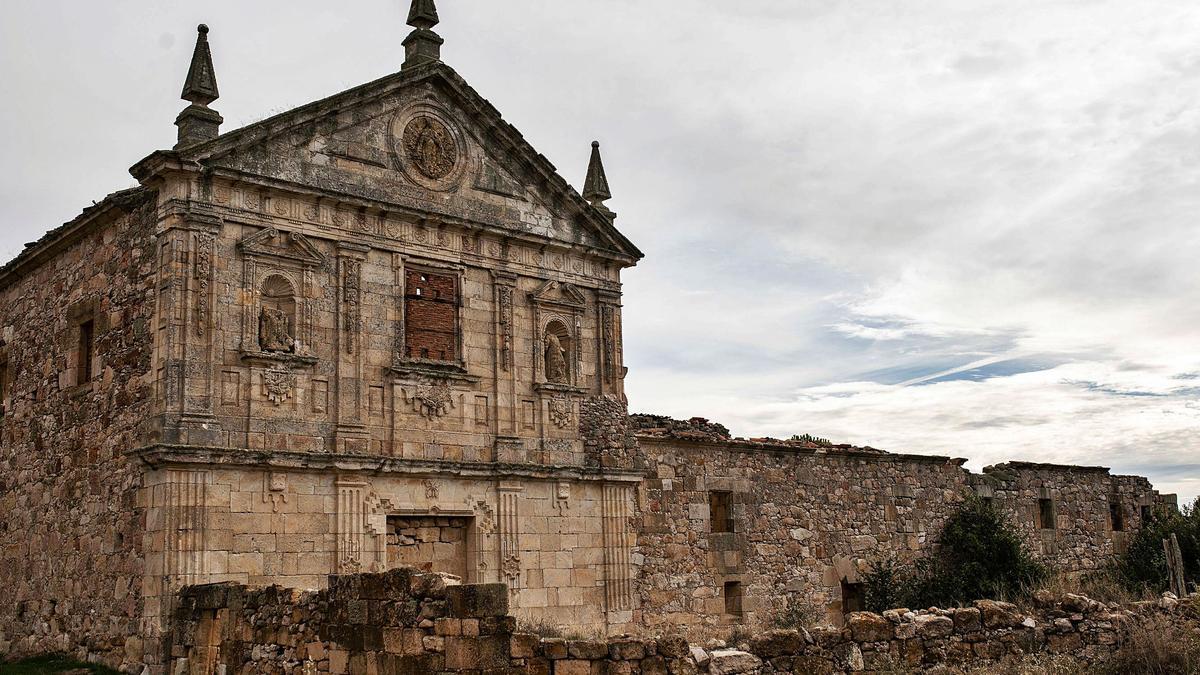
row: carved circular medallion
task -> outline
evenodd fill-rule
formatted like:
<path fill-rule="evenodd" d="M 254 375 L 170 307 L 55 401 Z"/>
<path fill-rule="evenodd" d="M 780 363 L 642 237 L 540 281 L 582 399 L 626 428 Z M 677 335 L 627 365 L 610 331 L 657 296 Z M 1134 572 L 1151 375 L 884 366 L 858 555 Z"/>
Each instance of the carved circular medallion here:
<path fill-rule="evenodd" d="M 459 159 L 459 154 L 456 142 L 449 129 L 440 120 L 428 115 L 418 115 L 409 121 L 404 130 L 402 140 L 405 153 L 414 166 L 425 176 L 434 180 L 443 179 L 453 171 Z"/>

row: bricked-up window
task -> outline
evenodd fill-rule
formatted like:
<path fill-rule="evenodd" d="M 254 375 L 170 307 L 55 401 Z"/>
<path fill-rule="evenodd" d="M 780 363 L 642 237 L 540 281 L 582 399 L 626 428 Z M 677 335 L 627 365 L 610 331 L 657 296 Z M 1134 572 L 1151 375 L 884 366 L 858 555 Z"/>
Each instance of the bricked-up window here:
<path fill-rule="evenodd" d="M 725 614 L 730 618 L 740 621 L 743 617 L 743 593 L 742 584 L 737 581 L 728 581 L 724 583 L 723 594 L 725 609 Z"/>
<path fill-rule="evenodd" d="M 711 533 L 730 533 L 734 531 L 734 526 L 731 509 L 731 493 L 727 491 L 710 491 L 709 498 Z"/>
<path fill-rule="evenodd" d="M 459 292 L 457 275 L 450 273 L 441 273 L 408 269 L 406 273 L 405 320 L 405 356 L 409 358 L 451 362 L 458 362 L 458 308 Z"/>
<path fill-rule="evenodd" d="M 94 323 L 91 319 L 79 324 L 78 339 L 77 384 L 89 383 L 92 379 L 94 344 Z"/>
<path fill-rule="evenodd" d="M 1122 531 L 1125 529 L 1124 522 L 1124 512 L 1122 506 L 1119 502 L 1113 501 L 1109 503 L 1110 521 L 1111 527 L 1113 531 Z"/>
<path fill-rule="evenodd" d="M 1038 513 L 1039 527 L 1046 530 L 1051 530 L 1056 528 L 1056 523 L 1055 508 L 1053 500 L 1048 498 L 1041 498 L 1038 504 L 1039 509 Z"/>

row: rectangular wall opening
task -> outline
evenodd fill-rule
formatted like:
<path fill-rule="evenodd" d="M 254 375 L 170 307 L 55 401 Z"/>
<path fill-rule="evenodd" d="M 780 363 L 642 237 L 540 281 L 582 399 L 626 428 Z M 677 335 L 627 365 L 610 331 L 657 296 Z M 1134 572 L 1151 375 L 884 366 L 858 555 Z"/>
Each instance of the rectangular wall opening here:
<path fill-rule="evenodd" d="M 91 319 L 79 324 L 77 372 L 77 384 L 85 384 L 92 380 L 94 342 L 94 323 Z"/>
<path fill-rule="evenodd" d="M 1056 528 L 1055 508 L 1053 500 L 1048 498 L 1043 498 L 1039 500 L 1038 520 L 1040 529 L 1048 530 L 1052 530 Z"/>
<path fill-rule="evenodd" d="M 730 533 L 734 531 L 734 527 L 731 510 L 731 493 L 727 491 L 710 491 L 709 498 L 711 532 L 716 533 Z"/>
<path fill-rule="evenodd" d="M 417 516 L 388 516 L 387 551 L 388 568 L 412 567 L 420 570 L 453 574 L 467 581 L 469 553 L 468 536 L 472 518 L 466 517 Z"/>
<path fill-rule="evenodd" d="M 728 581 L 724 583 L 723 594 L 726 619 L 736 622 L 740 622 L 743 618 L 743 591 L 741 582 L 735 581 Z"/>
<path fill-rule="evenodd" d="M 852 612 L 865 611 L 865 585 L 861 583 L 851 583 L 844 579 L 841 582 L 842 611 L 845 616 Z"/>
<path fill-rule="evenodd" d="M 1122 506 L 1119 502 L 1113 501 L 1109 503 L 1109 510 L 1111 529 L 1114 531 L 1124 531 L 1125 527 L 1124 520 L 1124 511 Z"/>

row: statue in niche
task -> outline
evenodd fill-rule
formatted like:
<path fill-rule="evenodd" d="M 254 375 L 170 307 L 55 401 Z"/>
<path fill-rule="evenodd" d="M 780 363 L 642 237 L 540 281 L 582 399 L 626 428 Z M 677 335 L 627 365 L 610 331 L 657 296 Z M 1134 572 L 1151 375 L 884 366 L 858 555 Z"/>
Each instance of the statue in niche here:
<path fill-rule="evenodd" d="M 545 360 L 546 378 L 548 382 L 566 384 L 568 380 L 567 352 L 561 343 L 559 336 L 552 332 L 547 332 L 545 339 Z"/>
<path fill-rule="evenodd" d="M 259 340 L 261 349 L 266 352 L 294 352 L 295 341 L 290 332 L 289 317 L 283 310 L 271 307 L 263 307 L 260 314 L 260 327 Z"/>

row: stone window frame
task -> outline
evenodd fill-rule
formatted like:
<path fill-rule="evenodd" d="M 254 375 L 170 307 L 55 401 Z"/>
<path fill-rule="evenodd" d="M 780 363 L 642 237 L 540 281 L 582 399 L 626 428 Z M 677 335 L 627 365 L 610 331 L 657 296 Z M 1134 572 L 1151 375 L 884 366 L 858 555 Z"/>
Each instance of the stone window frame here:
<path fill-rule="evenodd" d="M 1037 521 L 1038 529 L 1045 531 L 1053 531 L 1057 529 L 1057 506 L 1054 499 L 1048 496 L 1043 496 L 1038 498 L 1037 509 Z"/>
<path fill-rule="evenodd" d="M 103 371 L 103 354 L 99 348 L 99 338 L 107 329 L 104 320 L 104 315 L 98 311 L 98 301 L 94 299 L 80 300 L 69 306 L 66 312 L 69 324 L 68 334 L 65 338 L 70 386 L 76 391 L 90 391 Z M 85 341 L 87 345 L 86 354 L 84 349 Z"/>
<path fill-rule="evenodd" d="M 739 575 L 738 577 L 724 578 L 721 588 L 721 597 L 724 604 L 723 618 L 726 624 L 743 624 L 746 618 L 745 603 L 745 586 Z M 731 589 L 737 592 L 730 594 Z"/>
<path fill-rule="evenodd" d="M 1109 512 L 1109 526 L 1111 531 L 1116 532 L 1125 532 L 1127 521 L 1124 505 L 1118 499 L 1114 497 L 1108 500 Z"/>
<path fill-rule="evenodd" d="M 397 255 L 395 262 L 395 292 L 397 308 L 396 330 L 392 370 L 404 372 L 418 372 L 431 371 L 443 376 L 467 375 L 468 362 L 464 330 L 466 322 L 465 307 L 466 266 L 406 255 Z M 454 276 L 456 286 L 455 311 L 455 345 L 456 353 L 454 359 L 442 360 L 406 356 L 407 348 L 407 320 L 408 300 L 407 275 L 409 271 L 426 271 L 433 274 Z"/>
<path fill-rule="evenodd" d="M 737 532 L 737 526 L 733 511 L 734 495 L 733 490 L 708 490 L 709 516 L 709 533 L 714 534 L 732 534 Z M 723 500 L 724 509 L 722 518 L 718 521 L 716 506 Z"/>

